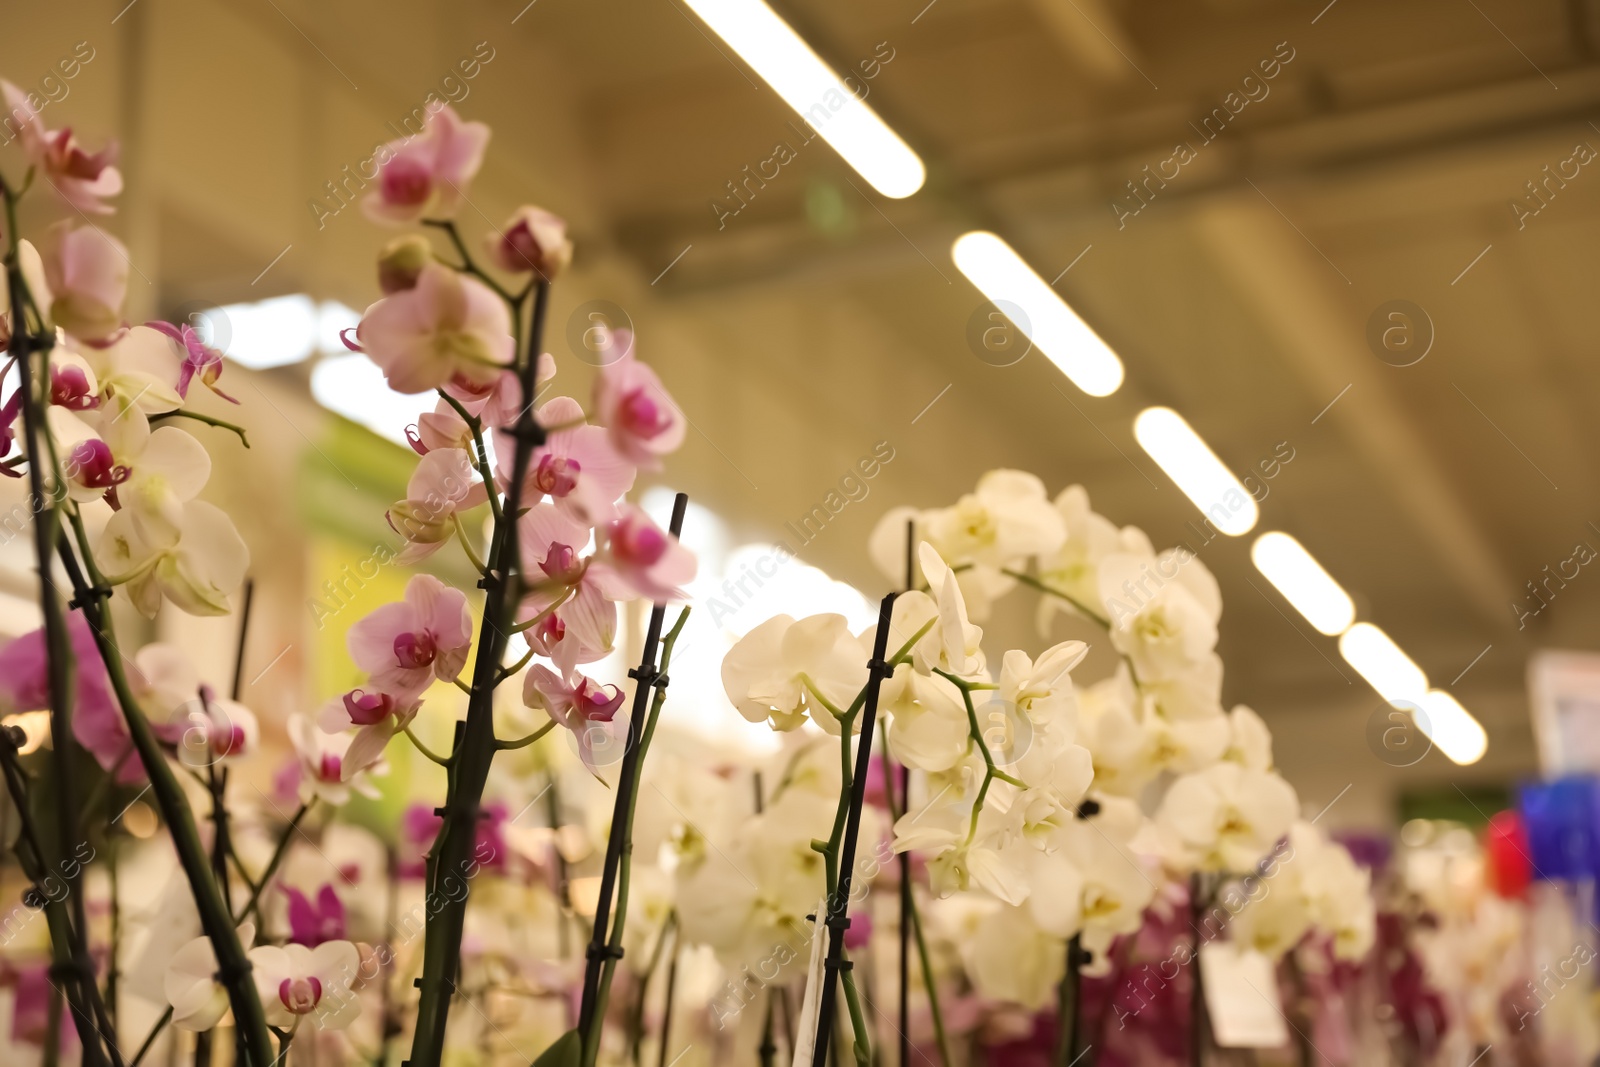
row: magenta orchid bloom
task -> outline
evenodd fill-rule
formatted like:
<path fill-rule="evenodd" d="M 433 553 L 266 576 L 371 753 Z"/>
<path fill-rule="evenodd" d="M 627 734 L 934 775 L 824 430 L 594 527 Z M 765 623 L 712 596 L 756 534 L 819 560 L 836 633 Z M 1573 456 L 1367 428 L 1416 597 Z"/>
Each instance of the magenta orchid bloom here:
<path fill-rule="evenodd" d="M 420 703 L 409 693 L 396 695 L 373 688 L 356 688 L 325 704 L 318 718 L 318 726 L 328 734 L 341 734 L 354 727 L 356 731 L 342 759 L 355 766 L 365 766 L 379 759 L 392 738 L 408 726 L 420 710 Z"/>
<path fill-rule="evenodd" d="M 629 462 L 647 469 L 659 469 L 660 457 L 681 447 L 686 431 L 686 420 L 654 371 L 634 358 L 633 335 L 627 330 L 610 331 L 595 386 L 594 398 L 597 419 L 605 425 L 615 450 Z"/>
<path fill-rule="evenodd" d="M 9 82 L 0 79 L 0 92 L 5 100 L 7 125 L 19 131 L 22 147 L 30 162 L 39 169 L 61 198 L 75 208 L 88 214 L 111 214 L 115 210 L 101 201 L 122 192 L 123 182 L 120 173 L 113 164 L 118 151 L 114 142 L 98 153 L 86 153 L 68 128 L 53 132 L 46 129 L 39 117 L 40 106 L 31 103 L 33 94 L 26 94 Z"/>
<path fill-rule="evenodd" d="M 482 122 L 463 122 L 452 108 L 445 104 L 426 119 L 421 135 L 392 141 L 379 150 L 380 166 L 377 185 L 363 200 L 363 211 L 376 222 L 399 225 L 415 222 L 426 217 L 448 217 L 454 214 L 481 165 L 491 130 Z"/>
<path fill-rule="evenodd" d="M 454 681 L 464 667 L 472 639 L 472 624 L 465 594 L 444 584 L 430 575 L 418 574 L 408 582 L 404 600 L 382 606 L 355 624 L 347 636 L 347 645 L 354 662 L 371 676 L 372 684 L 384 693 L 418 695 L 435 680 Z"/>
<path fill-rule="evenodd" d="M 580 757 L 591 770 L 596 770 L 593 756 L 595 741 L 610 742 L 603 725 L 610 722 L 624 699 L 624 693 L 614 685 L 603 685 L 576 671 L 560 674 L 541 664 L 536 664 L 527 673 L 524 683 L 523 702 L 531 708 L 544 711 L 554 720 L 572 732 L 577 740 Z"/>
<path fill-rule="evenodd" d="M 584 424 L 582 407 L 572 398 L 558 397 L 539 408 L 537 415 L 541 427 L 564 427 L 550 431 L 544 444 L 533 452 L 523 487 L 525 504 L 549 497 L 570 519 L 588 528 L 601 524 L 616 516 L 616 501 L 633 486 L 637 470 L 616 451 L 603 427 Z M 507 465 L 514 450 L 509 435 L 499 435 L 497 480 L 505 487 L 513 474 Z"/>
<path fill-rule="evenodd" d="M 287 886 L 280 886 L 288 900 L 287 915 L 290 931 L 289 942 L 312 949 L 326 942 L 347 940 L 347 922 L 345 908 L 332 884 L 323 884 L 314 901 L 299 889 Z"/>
<path fill-rule="evenodd" d="M 620 517 L 605 526 L 601 550 L 591 569 L 599 573 L 601 587 L 608 599 L 625 600 L 636 597 L 659 603 L 686 599 L 687 595 L 681 587 L 694 578 L 697 567 L 695 555 L 655 524 L 643 510 L 633 505 L 626 505 Z"/>
<path fill-rule="evenodd" d="M 457 381 L 477 387 L 491 386 L 512 363 L 514 351 L 510 313 L 503 301 L 483 283 L 435 262 L 423 267 L 415 286 L 382 298 L 367 308 L 356 330 L 357 346 L 382 370 L 390 387 L 400 393 L 421 393 Z"/>
<path fill-rule="evenodd" d="M 590 539 L 590 530 L 572 520 L 548 500 L 533 507 L 521 518 L 518 528 L 522 561 L 531 569 L 536 565 L 545 577 L 520 604 L 517 620 L 525 623 L 545 612 L 575 586 L 569 599 L 523 635 L 537 653 L 553 660 L 564 670 L 603 658 L 614 649 L 618 618 L 616 605 L 606 598 L 598 578 L 589 574 L 586 562 L 578 556 Z"/>
<path fill-rule="evenodd" d="M 99 408 L 101 401 L 92 373 L 86 366 L 59 363 L 52 361 L 51 368 L 50 403 L 75 412 L 82 412 Z M 4 421 L 4 413 L 0 411 L 0 421 Z"/>
<path fill-rule="evenodd" d="M 117 781 L 125 785 L 145 780 L 144 766 L 132 749 L 131 739 L 87 620 L 75 610 L 66 617 L 76 667 L 73 735 L 107 772 L 117 769 Z M 42 628 L 19 636 L 0 649 L 0 716 L 50 708 L 47 645 Z"/>
<path fill-rule="evenodd" d="M 502 269 L 514 273 L 536 272 L 548 282 L 562 273 L 571 262 L 574 247 L 567 236 L 567 225 L 564 219 L 534 206 L 522 206 L 511 218 L 502 230 L 486 237 L 485 242 L 490 261 Z"/>
<path fill-rule="evenodd" d="M 236 405 L 239 401 L 215 386 L 224 366 L 222 353 L 213 347 L 205 345 L 194 328 L 186 324 L 180 326 L 162 321 L 152 321 L 145 324 L 178 344 L 183 352 L 179 378 L 175 389 L 179 396 L 186 399 L 190 384 L 198 373 L 202 384 L 219 396 Z"/>

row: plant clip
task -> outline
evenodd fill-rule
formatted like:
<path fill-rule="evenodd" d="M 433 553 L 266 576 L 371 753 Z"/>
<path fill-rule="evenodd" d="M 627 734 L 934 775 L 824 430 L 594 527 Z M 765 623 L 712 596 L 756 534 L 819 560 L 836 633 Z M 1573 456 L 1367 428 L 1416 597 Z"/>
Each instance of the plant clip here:
<path fill-rule="evenodd" d="M 614 947 L 608 944 L 599 945 L 591 944 L 586 951 L 586 957 L 591 960 L 604 959 L 622 959 L 625 951 L 619 946 Z"/>
<path fill-rule="evenodd" d="M 108 598 L 112 595 L 113 591 L 110 587 L 98 585 L 92 585 L 86 587 L 69 599 L 68 604 L 68 609 L 81 610 L 95 600 Z"/>
<path fill-rule="evenodd" d="M 1101 809 L 1101 805 L 1097 800 L 1091 799 L 1086 799 L 1081 802 L 1076 811 L 1076 817 L 1079 819 L 1087 819 L 1100 813 Z"/>
<path fill-rule="evenodd" d="M 545 430 L 538 422 L 530 417 L 526 421 L 519 419 L 514 422 L 511 428 L 502 431 L 511 436 L 519 442 L 526 442 L 536 448 L 545 444 L 547 439 Z"/>
<path fill-rule="evenodd" d="M 81 975 L 79 967 L 71 961 L 58 961 L 50 964 L 47 970 L 47 975 L 53 982 L 62 983 L 71 980 L 77 980 Z"/>
<path fill-rule="evenodd" d="M 645 687 L 663 688 L 669 683 L 668 675 L 660 672 L 654 665 L 647 667 L 635 667 L 628 670 L 628 676 L 637 680 Z"/>
<path fill-rule="evenodd" d="M 875 658 L 869 661 L 867 665 L 870 673 L 877 677 L 885 679 L 892 677 L 894 670 L 893 665 L 881 659 Z"/>

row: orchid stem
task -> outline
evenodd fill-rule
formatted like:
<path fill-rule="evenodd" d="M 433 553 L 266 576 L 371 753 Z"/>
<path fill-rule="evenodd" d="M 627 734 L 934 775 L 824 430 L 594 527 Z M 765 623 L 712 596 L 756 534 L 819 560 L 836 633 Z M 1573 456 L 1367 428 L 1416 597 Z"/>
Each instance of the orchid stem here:
<path fill-rule="evenodd" d="M 403 732 L 422 755 L 432 762 L 440 766 L 449 768 L 450 760 L 437 754 L 417 737 L 410 724 L 403 727 Z"/>
<path fill-rule="evenodd" d="M 215 427 L 228 430 L 236 434 L 245 448 L 250 447 L 245 429 L 239 425 L 205 414 L 180 408 L 151 415 L 148 421 L 153 424 L 169 418 L 181 417 L 191 419 Z"/>
<path fill-rule="evenodd" d="M 496 748 L 502 751 L 520 749 L 532 744 L 548 734 L 557 724 L 553 719 L 543 726 L 524 737 L 512 741 L 496 740 Z"/>

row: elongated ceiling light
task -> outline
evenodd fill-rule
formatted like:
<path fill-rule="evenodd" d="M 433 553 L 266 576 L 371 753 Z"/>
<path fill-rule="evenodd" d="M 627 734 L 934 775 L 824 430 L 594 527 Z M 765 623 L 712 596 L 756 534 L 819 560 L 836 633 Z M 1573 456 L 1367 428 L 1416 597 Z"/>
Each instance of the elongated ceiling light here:
<path fill-rule="evenodd" d="M 1425 695 L 1421 702 L 1425 720 L 1418 724 L 1431 740 L 1447 758 L 1459 765 L 1469 765 L 1480 759 L 1487 750 L 1487 735 L 1481 724 L 1450 693 L 1440 690 L 1432 690 Z"/>
<path fill-rule="evenodd" d="M 685 0 L 689 7 L 740 56 L 879 193 L 897 199 L 910 196 L 923 186 L 926 171 L 920 159 L 811 49 L 763 0 Z"/>
<path fill-rule="evenodd" d="M 1187 422 L 1170 408 L 1154 407 L 1143 410 L 1135 419 L 1134 430 L 1137 441 L 1219 531 L 1231 536 L 1241 536 L 1254 527 L 1260 514 L 1254 499 Z"/>
<path fill-rule="evenodd" d="M 1282 532 L 1270 531 L 1257 538 L 1251 549 L 1251 558 L 1257 568 L 1300 613 L 1320 632 L 1329 636 L 1340 635 L 1354 623 L 1355 607 L 1349 595 L 1294 537 Z"/>
<path fill-rule="evenodd" d="M 1124 380 L 1123 363 L 1110 348 L 1002 238 L 990 232 L 974 231 L 961 236 L 952 247 L 952 257 L 958 269 L 1024 333 L 1074 384 L 1091 396 L 1102 397 L 1114 393 Z"/>
<path fill-rule="evenodd" d="M 1350 627 L 1340 638 L 1339 649 L 1342 656 L 1388 702 L 1405 702 L 1422 705 L 1428 690 L 1427 678 L 1421 668 L 1404 653 L 1386 633 L 1373 624 L 1362 622 Z"/>

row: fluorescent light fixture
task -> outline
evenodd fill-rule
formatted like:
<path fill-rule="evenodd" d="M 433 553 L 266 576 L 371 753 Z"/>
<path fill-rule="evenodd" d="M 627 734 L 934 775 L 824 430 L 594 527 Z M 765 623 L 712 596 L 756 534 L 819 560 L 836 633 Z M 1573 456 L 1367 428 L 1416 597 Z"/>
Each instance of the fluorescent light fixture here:
<path fill-rule="evenodd" d="M 1487 751 L 1487 735 L 1480 723 L 1448 692 L 1436 689 L 1428 692 L 1421 701 L 1425 722 L 1417 723 L 1444 755 L 1456 764 L 1465 766 L 1477 762 Z"/>
<path fill-rule="evenodd" d="M 685 0 L 689 7 L 718 35 L 729 44 L 838 154 L 881 194 L 896 199 L 910 196 L 922 186 L 926 171 L 919 157 L 811 49 L 763 0 Z"/>
<path fill-rule="evenodd" d="M 1251 549 L 1251 558 L 1257 568 L 1300 613 L 1321 633 L 1331 636 L 1342 634 L 1354 622 L 1355 606 L 1351 598 L 1297 540 L 1286 533 L 1271 530 L 1257 538 Z"/>
<path fill-rule="evenodd" d="M 1339 641 L 1341 655 L 1383 698 L 1391 703 L 1403 701 L 1423 705 L 1428 690 L 1427 675 L 1393 641 L 1384 631 L 1372 624 L 1361 621 L 1344 632 Z"/>
<path fill-rule="evenodd" d="M 1134 430 L 1137 441 L 1218 530 L 1230 536 L 1241 536 L 1253 528 L 1260 516 L 1254 499 L 1185 420 L 1170 408 L 1156 407 L 1144 410 L 1135 419 Z"/>
<path fill-rule="evenodd" d="M 349 419 L 396 443 L 407 445 L 404 429 L 415 422 L 419 414 L 432 408 L 423 397 L 398 393 L 389 387 L 381 371 L 365 355 L 351 354 L 322 358 L 311 371 L 311 391 L 314 399 L 325 408 Z"/>
<path fill-rule="evenodd" d="M 956 267 L 1028 337 L 1072 382 L 1089 395 L 1099 397 L 1113 394 L 1123 381 L 1123 363 L 1110 348 L 1001 237 L 989 232 L 975 230 L 960 237 L 951 248 Z"/>
<path fill-rule="evenodd" d="M 300 363 L 317 352 L 340 353 L 347 351 L 338 338 L 339 330 L 359 324 L 360 313 L 336 301 L 315 302 L 309 295 L 295 294 L 253 302 L 232 304 L 201 311 L 190 322 L 201 332 L 203 341 L 221 350 L 227 358 L 247 368 L 258 370 Z"/>

